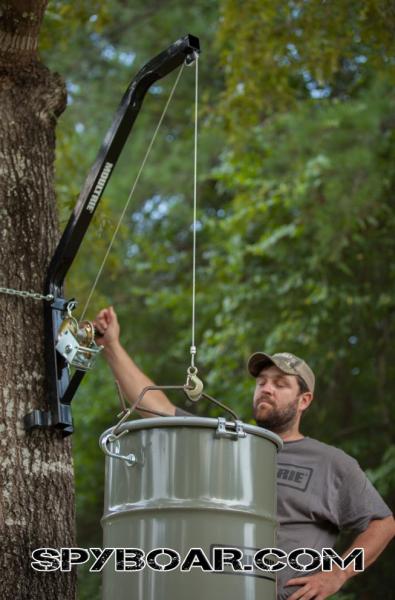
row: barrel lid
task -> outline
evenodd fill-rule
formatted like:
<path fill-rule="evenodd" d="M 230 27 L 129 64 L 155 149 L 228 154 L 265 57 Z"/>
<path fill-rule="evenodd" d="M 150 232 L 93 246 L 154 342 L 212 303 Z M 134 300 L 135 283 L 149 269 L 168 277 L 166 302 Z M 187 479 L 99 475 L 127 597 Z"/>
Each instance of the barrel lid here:
<path fill-rule="evenodd" d="M 145 429 L 173 427 L 185 427 L 210 428 L 217 429 L 220 421 L 218 418 L 213 418 L 190 416 L 171 416 L 167 417 L 141 418 L 127 421 L 118 427 L 117 435 L 125 431 L 133 432 Z M 237 421 L 242 427 L 244 432 L 250 434 L 270 440 L 277 446 L 277 451 L 283 447 L 282 439 L 276 434 L 264 428 Z M 113 427 L 102 434 L 101 438 L 112 433 Z M 226 423 L 235 423 L 231 421 Z"/>

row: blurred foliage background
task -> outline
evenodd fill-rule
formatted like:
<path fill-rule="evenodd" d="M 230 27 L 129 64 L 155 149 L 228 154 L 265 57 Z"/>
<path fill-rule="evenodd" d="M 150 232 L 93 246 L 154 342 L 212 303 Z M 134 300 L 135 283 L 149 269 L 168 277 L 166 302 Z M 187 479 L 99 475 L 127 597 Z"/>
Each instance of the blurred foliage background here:
<path fill-rule="evenodd" d="M 76 3 L 58 0 L 49 3 L 41 39 L 41 54 L 45 64 L 65 77 L 69 96 L 68 107 L 58 126 L 57 161 L 57 187 L 61 228 L 65 225 L 125 88 L 142 65 L 186 32 L 199 36 L 202 50 L 200 61 L 197 314 L 197 364 L 210 394 L 229 404 L 250 422 L 253 382 L 246 374 L 245 361 L 253 350 L 290 351 L 304 357 L 315 370 L 318 381 L 316 398 L 303 423 L 303 433 L 344 449 L 357 459 L 392 508 L 395 503 L 395 405 L 394 292 L 395 86 L 395 9 L 392 0 L 280 0 L 199 0 L 191 5 L 172 0 L 153 1 L 96 0 Z M 189 360 L 191 309 L 194 69 L 185 70 L 88 311 L 91 320 L 99 309 L 112 303 L 120 318 L 123 343 L 138 364 L 159 384 L 183 384 Z M 86 377 L 73 403 L 76 432 L 73 437 L 77 493 L 78 545 L 101 547 L 104 458 L 97 446 L 100 433 L 115 422 L 119 406 L 112 375 L 101 358 L 98 367 Z M 175 78 L 175 72 L 151 88 L 125 150 L 103 198 L 67 282 L 67 291 L 83 306 Z M 365 576 L 356 577 L 335 597 L 339 600 L 390 598 L 395 581 L 389 549 Z M 100 577 L 80 570 L 79 600 L 99 599 Z M 218 414 L 208 406 L 197 406 L 198 415 Z M 171 398 L 183 406 L 179 396 Z"/>

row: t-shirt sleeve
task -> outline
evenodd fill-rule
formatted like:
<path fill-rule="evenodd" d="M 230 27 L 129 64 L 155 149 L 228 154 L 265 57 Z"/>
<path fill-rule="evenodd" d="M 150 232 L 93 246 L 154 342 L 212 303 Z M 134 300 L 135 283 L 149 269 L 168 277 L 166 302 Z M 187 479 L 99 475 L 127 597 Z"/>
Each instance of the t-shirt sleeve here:
<path fill-rule="evenodd" d="M 193 414 L 182 409 L 178 407 L 176 407 L 175 414 L 175 416 L 194 416 Z"/>
<path fill-rule="evenodd" d="M 391 515 L 391 511 L 367 477 L 355 459 L 342 452 L 337 462 L 337 472 L 336 500 L 334 506 L 334 518 L 339 529 L 344 529 L 351 530 L 357 533 L 363 532 L 368 526 L 371 520 L 385 518 Z"/>

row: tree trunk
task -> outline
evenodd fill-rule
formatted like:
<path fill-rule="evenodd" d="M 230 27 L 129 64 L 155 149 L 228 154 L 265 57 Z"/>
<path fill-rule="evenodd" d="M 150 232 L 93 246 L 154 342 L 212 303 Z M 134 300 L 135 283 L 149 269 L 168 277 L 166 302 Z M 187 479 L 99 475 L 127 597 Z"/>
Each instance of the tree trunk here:
<path fill-rule="evenodd" d="M 0 596 L 8 600 L 70 600 L 75 598 L 75 574 L 58 572 L 43 573 L 32 570 L 31 553 L 34 548 L 72 546 L 74 538 L 74 503 L 73 476 L 70 439 L 63 439 L 58 433 L 47 431 L 24 432 L 23 415 L 37 408 L 45 409 L 45 377 L 43 323 L 43 302 L 0 294 L 0 377 L 0 446 L 1 450 L 0 471 Z M 54 159 L 56 119 L 65 108 L 66 100 L 65 86 L 59 76 L 50 72 L 37 58 L 37 39 L 47 1 L 17 0 L 0 4 L 0 214 L 1 218 L 0 263 L 0 287 L 42 292 L 45 274 L 58 237 L 57 212 L 54 190 Z"/>

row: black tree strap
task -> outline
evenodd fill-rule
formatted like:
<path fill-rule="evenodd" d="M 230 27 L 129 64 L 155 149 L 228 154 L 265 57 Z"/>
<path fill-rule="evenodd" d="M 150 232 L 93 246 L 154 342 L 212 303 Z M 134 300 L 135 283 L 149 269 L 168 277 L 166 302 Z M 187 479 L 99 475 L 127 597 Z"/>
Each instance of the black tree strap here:
<path fill-rule="evenodd" d="M 67 308 L 68 301 L 64 297 L 63 287 L 65 278 L 79 249 L 92 218 L 139 112 L 144 98 L 151 85 L 177 68 L 185 61 L 193 62 L 196 53 L 200 52 L 199 39 L 191 35 L 187 35 L 174 43 L 144 66 L 130 84 L 121 102 L 95 162 L 89 173 L 76 205 L 49 266 L 44 293 L 52 295 L 54 299 L 44 305 L 47 380 L 49 411 L 35 410 L 24 417 L 25 429 L 52 427 L 61 430 L 64 436 L 71 434 L 73 430 L 71 410 L 71 401 L 85 373 L 77 370 L 71 379 L 66 361 L 55 349 L 57 333 Z"/>

